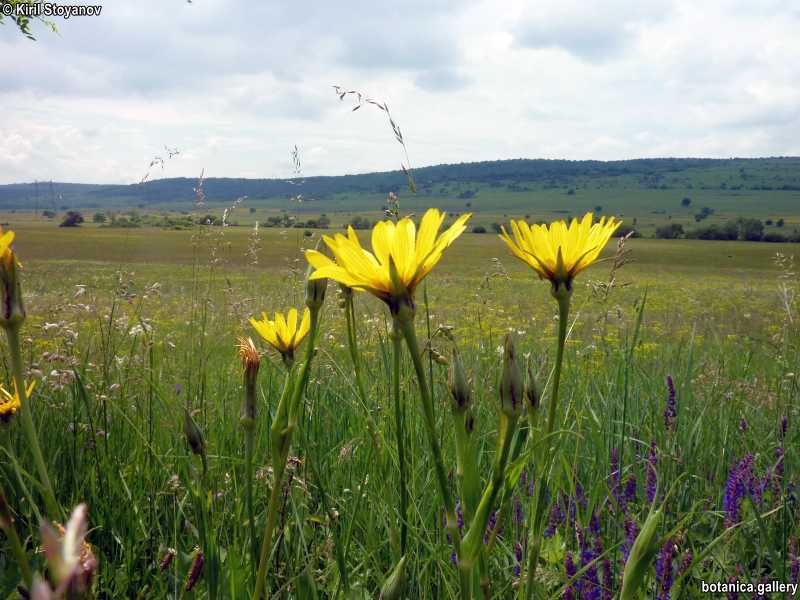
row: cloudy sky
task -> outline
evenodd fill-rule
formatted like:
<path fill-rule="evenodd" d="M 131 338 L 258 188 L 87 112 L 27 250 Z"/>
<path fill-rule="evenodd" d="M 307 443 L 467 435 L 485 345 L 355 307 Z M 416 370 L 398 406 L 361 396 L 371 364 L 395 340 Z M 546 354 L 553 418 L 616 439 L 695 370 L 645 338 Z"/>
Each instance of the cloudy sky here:
<path fill-rule="evenodd" d="M 353 173 L 397 169 L 403 156 L 382 113 L 369 105 L 353 113 L 351 100 L 339 101 L 331 86 L 338 84 L 387 102 L 405 136 L 412 165 L 524 157 L 614 159 L 663 156 L 732 156 L 800 155 L 800 5 L 782 0 L 601 0 L 595 3 L 577 0 L 436 0 L 306 1 L 138 0 L 134 2 L 88 0 L 103 5 L 102 16 L 57 20 L 58 35 L 36 24 L 36 42 L 25 39 L 7 19 L 0 28 L 0 183 L 40 180 L 116 183 L 139 182 L 155 154 L 165 156 L 164 145 L 181 151 L 150 177 L 199 176 L 286 177 L 292 174 L 290 148 L 298 145 L 304 175 Z"/>

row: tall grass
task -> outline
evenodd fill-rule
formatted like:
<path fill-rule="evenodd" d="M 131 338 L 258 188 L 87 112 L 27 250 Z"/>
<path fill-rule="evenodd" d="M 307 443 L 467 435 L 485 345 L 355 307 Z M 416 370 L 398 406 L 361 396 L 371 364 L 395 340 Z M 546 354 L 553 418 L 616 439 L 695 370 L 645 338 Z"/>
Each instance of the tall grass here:
<path fill-rule="evenodd" d="M 97 591 L 101 597 L 248 597 L 253 591 L 251 545 L 261 546 L 270 493 L 276 483 L 269 434 L 283 382 L 284 366 L 268 352 L 257 379 L 258 411 L 253 435 L 255 528 L 247 511 L 246 444 L 239 420 L 243 392 L 241 366 L 234 349 L 235 337 L 248 332 L 246 318 L 263 310 L 302 304 L 302 285 L 296 267 L 232 267 L 224 239 L 201 227 L 195 238 L 195 261 L 187 267 L 140 265 L 132 276 L 127 268 L 35 262 L 23 269 L 29 317 L 21 331 L 26 378 L 39 380 L 30 405 L 57 500 L 66 509 L 86 501 L 91 529 L 88 538 L 98 562 Z M 654 503 L 665 501 L 658 533 L 660 565 L 648 564 L 644 582 L 647 597 L 662 597 L 668 555 L 675 592 L 698 598 L 700 581 L 791 581 L 797 577 L 798 386 L 800 347 L 795 298 L 787 305 L 776 272 L 775 286 L 759 290 L 757 309 L 770 328 L 731 338 L 728 324 L 713 325 L 730 309 L 720 301 L 696 308 L 707 296 L 702 282 L 674 280 L 688 291 L 646 290 L 636 283 L 599 301 L 586 284 L 576 286 L 554 429 L 561 459 L 553 465 L 545 497 L 547 522 L 536 577 L 544 597 L 588 597 L 596 579 L 600 598 L 619 596 L 625 556 L 650 510 L 648 483 L 656 485 Z M 277 597 L 375 596 L 402 554 L 405 523 L 405 593 L 407 597 L 458 597 L 459 577 L 446 532 L 411 360 L 404 355 L 399 362 L 399 420 L 392 399 L 392 322 L 376 300 L 356 293 L 350 310 L 360 354 L 360 376 L 354 376 L 346 316 L 331 290 L 322 313 L 315 360 L 279 496 L 267 591 Z M 499 346 L 512 321 L 518 356 L 527 356 L 542 384 L 554 363 L 554 305 L 532 277 L 495 278 L 483 288 L 451 262 L 431 281 L 415 320 L 434 402 L 435 430 L 448 467 L 455 470 L 456 454 L 448 406 L 447 367 L 427 357 L 448 356 L 451 342 L 436 329 L 447 325 L 471 378 L 478 471 L 484 483 L 490 479 L 497 437 Z M 542 442 L 532 436 L 513 453 L 513 478 L 486 530 L 488 596 L 513 597 L 526 576 L 520 556 L 528 538 L 532 470 L 529 450 Z M 44 557 L 36 552 L 43 501 L 32 456 L 17 419 L 1 426 L 0 483 L 14 515 L 14 526 L 34 572 L 45 573 Z M 23 579 L 6 534 L 0 555 L 0 592 L 7 597 Z M 207 474 L 183 439 L 184 409 L 191 414 L 204 440 Z M 742 477 L 735 521 L 731 521 L 731 474 L 748 454 L 753 461 Z M 399 447 L 405 452 L 406 517 L 398 513 Z M 183 591 L 198 549 L 206 558 L 193 590 Z M 669 375 L 675 387 L 677 414 L 672 425 L 665 422 Z M 12 381 L 7 345 L 2 345 L 3 381 Z M 448 472 L 453 496 L 459 493 L 454 471 Z M 668 304 L 689 297 L 685 312 Z M 86 288 L 75 297 L 75 276 Z M 602 279 L 602 265 L 588 274 Z"/>

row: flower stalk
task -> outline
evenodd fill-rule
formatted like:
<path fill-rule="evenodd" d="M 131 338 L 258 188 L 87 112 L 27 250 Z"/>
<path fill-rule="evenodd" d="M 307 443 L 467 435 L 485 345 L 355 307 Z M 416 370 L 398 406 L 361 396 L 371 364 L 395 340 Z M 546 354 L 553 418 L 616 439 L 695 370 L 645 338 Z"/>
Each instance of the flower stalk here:
<path fill-rule="evenodd" d="M 554 455 L 550 438 L 554 430 L 559 391 L 571 296 L 571 288 L 564 284 L 558 285 L 554 283 L 551 293 L 558 302 L 559 312 L 557 350 L 553 378 L 553 383 L 549 400 L 548 413 L 544 435 L 546 442 L 543 450 L 544 454 L 539 462 L 541 470 L 539 481 L 535 494 L 531 513 L 533 517 L 531 524 L 531 532 L 532 538 L 529 547 L 528 566 L 526 580 L 526 598 L 530 600 L 533 596 L 536 567 L 538 563 L 542 540 L 543 517 L 545 505 L 545 496 L 550 468 Z"/>
<path fill-rule="evenodd" d="M 258 571 L 256 575 L 255 590 L 252 596 L 253 600 L 259 600 L 264 596 L 269 558 L 272 548 L 272 540 L 277 516 L 283 477 L 285 473 L 294 430 L 296 426 L 304 392 L 310 375 L 310 367 L 315 353 L 314 348 L 318 327 L 320 310 L 324 299 L 324 289 L 327 279 L 309 281 L 306 301 L 310 314 L 310 325 L 304 361 L 299 367 L 289 369 L 284 389 L 271 428 L 271 438 L 273 473 L 273 485 L 267 510 L 267 518 L 261 545 Z"/>
<path fill-rule="evenodd" d="M 405 438 L 403 424 L 403 417 L 400 394 L 400 374 L 403 336 L 398 319 L 394 319 L 392 333 L 391 333 L 393 348 L 392 383 L 392 390 L 396 435 L 397 450 L 399 467 L 399 514 L 401 535 L 400 539 L 400 556 L 406 556 L 408 532 L 408 494 L 404 444 Z"/>

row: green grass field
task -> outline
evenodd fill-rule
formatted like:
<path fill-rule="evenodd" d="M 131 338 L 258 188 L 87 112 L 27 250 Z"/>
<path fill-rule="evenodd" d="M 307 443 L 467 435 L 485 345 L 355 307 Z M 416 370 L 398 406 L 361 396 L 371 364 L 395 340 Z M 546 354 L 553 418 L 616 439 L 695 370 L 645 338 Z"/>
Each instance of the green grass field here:
<path fill-rule="evenodd" d="M 105 598 L 247 598 L 253 593 L 253 547 L 260 545 L 276 468 L 268 436 L 286 370 L 248 324 L 248 317 L 303 305 L 306 263 L 301 251 L 318 243 L 319 230 L 263 228 L 255 240 L 251 227 L 196 227 L 190 230 L 67 228 L 19 213 L 3 215 L 16 233 L 28 317 L 21 332 L 26 377 L 38 381 L 31 402 L 45 460 L 60 504 L 66 509 L 86 501 L 91 529 L 88 538 L 98 562 L 97 594 Z M 797 581 L 800 340 L 797 274 L 775 257 L 800 255 L 798 244 L 633 239 L 626 243 L 628 261 L 608 284 L 617 242 L 612 239 L 601 260 L 576 279 L 555 436 L 560 458 L 552 467 L 543 515 L 548 524 L 536 574 L 539 597 L 564 597 L 578 585 L 577 597 L 619 598 L 626 549 L 649 515 L 648 487 L 657 481 L 656 504 L 664 501 L 657 553 L 647 564 L 640 597 L 661 598 L 666 569 L 675 583 L 672 598 L 701 598 L 700 581 Z M 356 326 L 366 385 L 363 399 L 354 380 L 338 286 L 330 283 L 323 309 L 316 355 L 280 493 L 275 540 L 269 560 L 267 590 L 275 597 L 375 597 L 400 556 L 397 431 L 392 402 L 391 320 L 383 304 L 363 292 L 355 295 Z M 554 365 L 558 311 L 546 283 L 513 257 L 495 234 L 464 234 L 454 243 L 417 293 L 416 327 L 423 347 L 425 371 L 433 389 L 436 427 L 454 495 L 459 492 L 446 366 L 436 362 L 456 345 L 471 376 L 481 483 L 490 480 L 498 430 L 498 386 L 504 337 L 508 332 L 543 387 Z M 400 392 L 409 505 L 405 598 L 458 598 L 459 569 L 453 564 L 411 363 L 406 355 L 401 362 Z M 541 439 L 534 428 L 518 446 L 516 478 L 503 490 L 482 553 L 489 597 L 512 598 L 524 579 L 533 500 L 529 485 Z M 0 484 L 15 515 L 15 526 L 34 571 L 45 572 L 37 547 L 42 496 L 26 439 L 17 418 L 1 426 Z M 253 482 L 254 523 L 248 519 L 244 433 L 238 421 L 243 394 L 242 368 L 233 346 L 240 335 L 251 335 L 265 352 L 259 375 Z M 716 216 L 759 214 L 761 200 L 712 191 L 692 206 L 715 206 Z M 183 435 L 184 407 L 191 411 L 204 439 L 209 471 L 205 478 Z M 627 197 L 614 190 L 583 200 L 579 188 L 568 209 L 577 212 L 600 204 L 611 213 L 627 212 Z M 665 215 L 647 215 L 668 200 L 678 220 L 681 194 L 656 189 L 639 204 L 641 223 L 657 224 Z M 22 577 L 4 536 L 0 556 L 0 595 L 11 598 Z M 475 218 L 487 223 L 527 210 L 509 193 Z M 795 198 L 776 191 L 770 214 L 799 225 Z M 556 219 L 565 193 L 550 190 L 530 218 Z M 205 553 L 204 569 L 193 591 L 183 591 L 195 549 Z M 668 375 L 677 389 L 677 426 L 665 426 Z M 619 456 L 618 486 L 627 488 L 624 510 L 617 502 L 611 456 Z M 750 470 L 730 483 L 734 464 L 751 459 Z M 3 343 L 4 385 L 12 385 L 7 348 Z M 731 488 L 741 487 L 735 518 L 730 512 Z M 427 197 L 402 206 L 419 215 Z M 159 565 L 171 548 L 177 553 L 167 568 Z M 243 223 L 270 214 L 262 206 Z M 568 562 L 575 561 L 579 574 L 570 581 Z"/>

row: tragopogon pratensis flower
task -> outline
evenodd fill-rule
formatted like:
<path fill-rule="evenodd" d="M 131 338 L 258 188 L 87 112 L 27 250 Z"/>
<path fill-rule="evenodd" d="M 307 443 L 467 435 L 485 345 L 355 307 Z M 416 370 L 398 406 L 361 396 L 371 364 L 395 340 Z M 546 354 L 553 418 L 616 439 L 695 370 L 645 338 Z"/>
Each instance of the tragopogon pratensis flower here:
<path fill-rule="evenodd" d="M 266 313 L 262 313 L 262 320 L 250 319 L 250 323 L 262 338 L 281 353 L 284 363 L 288 366 L 292 365 L 294 358 L 294 353 L 310 330 L 311 317 L 309 309 L 306 308 L 298 327 L 298 310 L 291 308 L 284 319 L 283 313 L 276 312 L 273 322 L 269 320 Z"/>
<path fill-rule="evenodd" d="M 10 420 L 21 406 L 20 396 L 15 384 L 14 387 L 14 394 L 11 393 L 0 383 L 0 423 L 5 423 Z M 31 382 L 26 388 L 26 398 L 29 398 L 35 386 L 35 382 Z"/>
<path fill-rule="evenodd" d="M 16 234 L 12 231 L 4 232 L 0 226 L 0 326 L 5 328 L 12 327 L 18 328 L 25 319 L 25 312 L 17 270 L 20 265 L 11 246 Z"/>
<path fill-rule="evenodd" d="M 536 271 L 541 279 L 548 279 L 553 287 L 553 292 L 557 293 L 562 285 L 567 292 L 571 291 L 572 280 L 581 271 L 595 262 L 604 247 L 621 222 L 612 218 L 603 218 L 592 224 L 593 216 L 589 211 L 580 221 L 573 219 L 569 226 L 563 221 L 557 221 L 547 225 L 529 225 L 524 220 L 511 221 L 513 240 L 503 227 L 500 236 L 514 255 L 526 263 Z"/>
<path fill-rule="evenodd" d="M 373 228 L 371 237 L 372 253 L 362 247 L 353 229 L 349 226 L 347 236 L 338 233 L 333 237 L 323 236 L 324 241 L 335 257 L 335 261 L 315 250 L 306 250 L 306 259 L 316 269 L 310 279 L 329 278 L 358 291 L 368 291 L 388 304 L 394 315 L 405 306 L 413 310 L 413 298 L 415 289 L 441 258 L 445 249 L 464 232 L 470 213 L 462 215 L 443 234 L 437 235 L 446 215 L 437 209 L 431 208 L 422 217 L 418 232 L 414 222 L 408 216 L 395 223 L 389 220 L 378 222 Z"/>

